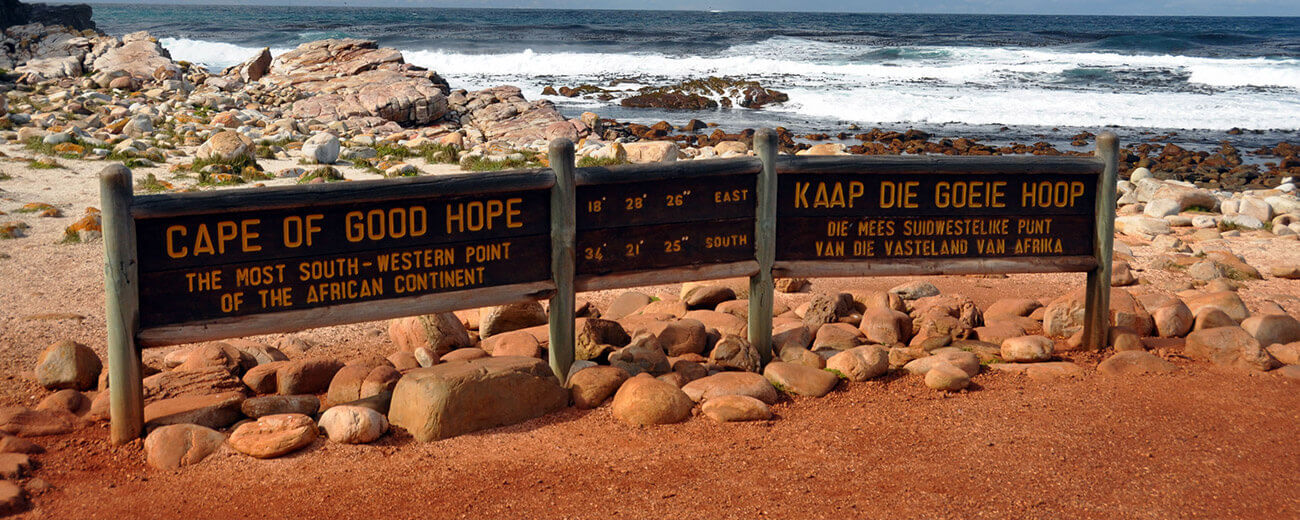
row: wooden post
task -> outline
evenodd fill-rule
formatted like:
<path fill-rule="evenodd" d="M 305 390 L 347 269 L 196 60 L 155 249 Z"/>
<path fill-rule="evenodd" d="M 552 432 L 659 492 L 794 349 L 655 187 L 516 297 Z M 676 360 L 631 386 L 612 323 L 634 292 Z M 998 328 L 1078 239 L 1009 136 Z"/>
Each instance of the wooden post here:
<path fill-rule="evenodd" d="M 567 386 L 569 371 L 575 359 L 575 336 L 574 332 L 575 292 L 574 279 L 575 271 L 576 210 L 574 177 L 575 161 L 574 145 L 570 140 L 562 138 L 550 142 L 549 159 L 556 180 L 551 192 L 550 200 L 552 249 L 552 275 L 556 290 L 550 301 L 549 312 L 549 363 L 561 383 Z"/>
<path fill-rule="evenodd" d="M 139 296 L 135 226 L 131 213 L 133 197 L 132 173 L 123 165 L 110 165 L 100 172 L 102 219 L 102 229 L 105 253 L 105 286 L 111 429 L 110 436 L 112 444 L 121 445 L 139 438 L 143 431 L 143 398 L 140 355 L 136 345 L 136 336 L 139 325 Z"/>
<path fill-rule="evenodd" d="M 1087 289 L 1083 346 L 1095 350 L 1105 348 L 1109 340 L 1110 316 L 1110 284 L 1112 267 L 1118 167 L 1118 138 L 1113 132 L 1104 132 L 1097 137 L 1096 154 L 1106 165 L 1098 181 L 1096 204 L 1095 246 L 1093 251 L 1098 265 L 1087 274 Z"/>
<path fill-rule="evenodd" d="M 773 268 L 776 244 L 777 184 L 776 161 L 778 153 L 776 132 L 764 127 L 755 133 L 753 141 L 756 153 L 762 162 L 763 167 L 757 178 L 756 189 L 757 194 L 754 237 L 756 258 L 759 265 L 759 272 L 750 278 L 748 321 L 748 338 L 759 353 L 764 364 L 772 360 L 772 328 L 774 291 Z"/>

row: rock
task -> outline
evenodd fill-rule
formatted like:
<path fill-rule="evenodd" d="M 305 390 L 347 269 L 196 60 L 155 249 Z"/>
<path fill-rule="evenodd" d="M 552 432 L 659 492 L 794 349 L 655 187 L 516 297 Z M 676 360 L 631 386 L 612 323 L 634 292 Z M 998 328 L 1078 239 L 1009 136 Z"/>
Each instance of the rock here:
<path fill-rule="evenodd" d="M 681 423 L 690 417 L 693 404 L 690 398 L 681 390 L 671 384 L 654 378 L 647 374 L 627 379 L 615 394 L 612 405 L 612 411 L 616 419 L 635 426 Z"/>
<path fill-rule="evenodd" d="M 780 353 L 779 360 L 783 362 L 802 365 L 817 369 L 821 369 L 825 367 L 826 360 L 821 355 L 812 352 L 805 348 L 796 346 L 787 346 L 780 349 Z"/>
<path fill-rule="evenodd" d="M 970 381 L 970 377 L 967 372 L 957 367 L 945 362 L 935 364 L 931 369 L 926 372 L 924 380 L 927 387 L 937 390 L 954 392 L 962 390 L 969 386 Z"/>
<path fill-rule="evenodd" d="M 144 447 L 147 462 L 155 468 L 168 470 L 196 464 L 217 451 L 224 445 L 226 439 L 222 433 L 207 427 L 191 424 L 175 424 L 160 427 L 149 434 L 144 441 Z"/>
<path fill-rule="evenodd" d="M 195 158 L 233 163 L 241 161 L 250 161 L 254 159 L 255 146 L 252 140 L 239 132 L 231 130 L 225 130 L 215 134 L 199 146 L 195 153 Z"/>
<path fill-rule="evenodd" d="M 1291 381 L 1300 381 L 1300 365 L 1287 365 L 1275 371 L 1279 376 Z"/>
<path fill-rule="evenodd" d="M 709 362 L 723 367 L 750 372 L 758 372 L 761 367 L 761 359 L 757 350 L 752 346 L 748 340 L 737 335 L 731 334 L 726 334 L 718 341 L 710 355 Z"/>
<path fill-rule="evenodd" d="M 984 315 L 987 322 L 991 316 L 1019 316 L 1023 317 L 1028 316 L 1037 309 L 1043 307 L 1041 303 L 1035 299 L 1023 298 L 1009 298 L 996 301 L 984 310 Z"/>
<path fill-rule="evenodd" d="M 632 291 L 627 291 L 620 294 L 613 300 L 603 314 L 603 318 L 611 320 L 618 320 L 630 315 L 636 311 L 654 301 L 650 296 L 643 293 Z"/>
<path fill-rule="evenodd" d="M 257 54 L 241 64 L 227 68 L 223 71 L 223 75 L 236 75 L 243 83 L 253 83 L 258 81 L 268 73 L 272 62 L 272 56 L 268 48 L 262 48 Z"/>
<path fill-rule="evenodd" d="M 313 443 L 318 435 L 317 425 L 310 417 L 300 414 L 276 414 L 262 417 L 241 425 L 232 432 L 228 441 L 235 450 L 250 456 L 263 459 L 278 457 L 301 449 Z"/>
<path fill-rule="evenodd" d="M 770 407 L 762 401 L 745 395 L 722 395 L 706 401 L 701 407 L 702 412 L 711 419 L 720 422 L 739 422 L 746 421 L 767 420 L 772 418 L 772 413 Z"/>
<path fill-rule="evenodd" d="M 573 373 L 569 379 L 569 385 L 574 405 L 577 409 L 589 409 L 598 407 L 607 399 L 614 394 L 617 390 L 630 376 L 626 371 L 620 368 L 609 366 L 593 366 Z"/>
<path fill-rule="evenodd" d="M 669 371 L 670 367 L 667 357 L 654 335 L 642 332 L 635 336 L 627 346 L 608 355 L 610 365 L 616 367 L 624 369 L 628 374 L 634 376 L 643 372 L 658 375 Z"/>
<path fill-rule="evenodd" d="M 1200 309 L 1200 313 L 1196 316 L 1192 330 L 1196 331 L 1213 328 L 1224 327 L 1232 327 L 1238 325 L 1237 321 L 1233 319 L 1220 309 L 1211 307 L 1205 307 Z"/>
<path fill-rule="evenodd" d="M 575 328 L 575 351 L 577 360 L 592 360 L 601 358 L 608 351 L 627 345 L 631 339 L 620 323 L 609 320 L 592 318 L 576 319 Z"/>
<path fill-rule="evenodd" d="M 679 149 L 676 143 L 669 141 L 644 141 L 632 143 L 625 143 L 623 146 L 626 152 L 628 161 L 634 164 L 661 163 L 674 162 L 678 160 Z"/>
<path fill-rule="evenodd" d="M 1239 323 L 1249 317 L 1250 312 L 1238 294 L 1232 291 L 1220 291 L 1200 295 L 1186 300 L 1186 303 L 1193 315 L 1199 316 L 1204 308 L 1215 308 L 1222 311 L 1235 321 Z"/>
<path fill-rule="evenodd" d="M 1146 351 L 1125 351 L 1116 353 L 1099 364 L 1098 371 L 1103 374 L 1115 376 L 1131 376 L 1151 374 L 1168 374 L 1176 372 L 1178 369 L 1174 364 L 1167 361 Z"/>
<path fill-rule="evenodd" d="M 852 309 L 852 302 L 851 295 L 838 293 L 829 293 L 819 292 L 813 296 L 803 314 L 803 320 L 810 332 L 815 332 L 823 325 L 837 321 L 840 316 L 847 315 Z"/>
<path fill-rule="evenodd" d="M 1268 346 L 1276 344 L 1285 344 L 1300 341 L 1300 322 L 1288 315 L 1282 314 L 1263 314 L 1250 317 L 1241 322 L 1242 328 L 1256 338 L 1260 345 Z"/>
<path fill-rule="evenodd" d="M 38 410 L 54 410 L 67 412 L 76 415 L 83 415 L 90 410 L 91 402 L 84 394 L 76 390 L 70 389 L 65 389 L 54 393 L 43 399 L 35 408 Z"/>
<path fill-rule="evenodd" d="M 1176 299 L 1159 307 L 1151 314 L 1156 330 L 1160 337 L 1171 338 L 1185 336 L 1191 329 L 1194 322 L 1194 317 L 1187 305 L 1180 300 Z"/>
<path fill-rule="evenodd" d="M 122 36 L 122 46 L 109 48 L 106 52 L 94 59 L 91 69 L 97 72 L 110 74 L 120 71 L 124 72 L 135 78 L 179 79 L 181 74 L 180 67 L 173 62 L 168 51 L 146 32 L 137 32 Z M 159 70 L 165 71 L 160 75 Z"/>
<path fill-rule="evenodd" d="M 1160 235 L 1165 235 L 1173 233 L 1169 222 L 1161 218 L 1154 218 L 1147 216 L 1122 216 L 1115 219 L 1115 227 L 1118 232 L 1130 236 L 1147 240 L 1151 240 Z"/>
<path fill-rule="evenodd" d="M 1051 337 L 1069 337 L 1082 330 L 1085 311 L 1085 288 L 1079 288 L 1053 300 L 1047 307 L 1044 315 L 1043 324 L 1044 333 Z M 1151 315 L 1124 289 L 1111 288 L 1110 324 L 1113 326 L 1130 328 L 1142 336 L 1148 336 L 1154 327 Z"/>
<path fill-rule="evenodd" d="M 839 380 L 835 374 L 828 371 L 797 364 L 776 361 L 768 364 L 764 369 L 763 374 L 777 389 L 789 393 L 817 397 L 822 397 L 835 388 Z"/>
<path fill-rule="evenodd" d="M 724 372 L 694 380 L 681 388 L 693 401 L 702 402 L 724 395 L 743 395 L 751 397 L 771 405 L 777 401 L 778 395 L 774 387 L 764 376 L 750 372 Z"/>
<path fill-rule="evenodd" d="M 850 381 L 860 382 L 877 377 L 886 373 L 889 367 L 889 353 L 887 349 L 874 345 L 867 345 L 846 350 L 831 357 L 825 362 L 827 370 L 837 372 Z"/>
<path fill-rule="evenodd" d="M 37 454 L 45 451 L 42 447 L 32 442 L 22 438 L 7 434 L 0 434 L 0 453 L 14 453 Z"/>
<path fill-rule="evenodd" d="M 288 364 L 288 361 L 278 361 L 259 365 L 250 370 L 245 373 L 241 382 L 255 394 L 264 394 L 276 392 L 278 387 L 278 372 L 280 368 Z"/>
<path fill-rule="evenodd" d="M 321 416 L 319 425 L 325 432 L 327 437 L 330 441 L 348 444 L 363 444 L 375 441 L 388 431 L 389 425 L 387 418 L 381 413 L 366 407 L 342 405 L 329 408 Z"/>
<path fill-rule="evenodd" d="M 26 509 L 28 505 L 23 488 L 14 482 L 6 481 L 0 481 L 0 514 L 8 515 L 17 513 Z M 83 4 L 81 5 L 85 7 L 90 7 Z"/>
<path fill-rule="evenodd" d="M 1287 365 L 1300 365 L 1300 341 L 1286 344 L 1276 344 L 1269 346 L 1266 350 L 1281 363 Z"/>
<path fill-rule="evenodd" d="M 318 164 L 333 164 L 338 161 L 340 150 L 340 143 L 338 138 L 334 135 L 328 132 L 320 132 L 305 141 L 302 147 L 302 152 L 305 158 Z"/>
<path fill-rule="evenodd" d="M 708 335 L 704 324 L 697 320 L 691 319 L 680 319 L 675 321 L 663 322 L 653 322 L 640 327 L 635 331 L 653 334 L 665 351 L 666 355 L 674 357 L 690 354 L 702 354 L 708 346 Z"/>
<path fill-rule="evenodd" d="M 1050 360 L 1054 352 L 1054 344 L 1051 339 L 1041 336 L 1023 336 L 1007 339 L 1001 343 L 1001 355 L 1004 361 L 1011 362 L 1040 362 Z"/>
<path fill-rule="evenodd" d="M 687 305 L 688 309 L 712 309 L 722 302 L 736 299 L 736 292 L 727 286 L 714 285 L 704 282 L 689 282 L 682 285 L 681 292 L 681 300 Z"/>
<path fill-rule="evenodd" d="M 441 359 L 441 362 L 467 361 L 475 359 L 490 357 L 490 354 L 483 350 L 478 348 L 467 348 L 455 350 L 449 353 Z"/>
<path fill-rule="evenodd" d="M 240 373 L 240 357 L 238 351 L 228 345 L 220 344 L 206 344 L 190 350 L 184 362 L 176 367 L 175 371 L 202 371 L 209 368 L 219 368 L 234 373 Z M 229 348 L 228 352 L 223 346 Z"/>
<path fill-rule="evenodd" d="M 902 368 L 909 373 L 915 375 L 923 375 L 927 373 L 934 367 L 940 364 L 946 363 L 961 369 L 971 376 L 978 374 L 980 370 L 980 360 L 976 354 L 955 349 L 946 348 L 936 351 L 932 355 L 915 359 L 906 363 Z"/>
<path fill-rule="evenodd" d="M 315 394 L 325 392 L 336 373 L 344 366 L 334 359 L 291 360 L 277 370 L 277 393 L 281 395 Z"/>
<path fill-rule="evenodd" d="M 940 295 L 940 291 L 931 283 L 924 281 L 913 281 L 893 287 L 888 292 L 896 294 L 904 300 L 914 300 L 927 297 Z"/>
<path fill-rule="evenodd" d="M 75 430 L 83 425 L 83 421 L 71 413 L 59 410 L 34 410 L 23 407 L 12 406 L 0 408 L 0 432 L 25 437 L 64 434 Z"/>
<path fill-rule="evenodd" d="M 1273 277 L 1288 279 L 1300 279 L 1300 264 L 1278 264 L 1270 267 L 1270 273 Z"/>
<path fill-rule="evenodd" d="M 175 424 L 191 423 L 215 429 L 223 428 L 235 423 L 242 418 L 241 407 L 245 398 L 243 394 L 236 392 L 228 392 L 218 394 L 185 396 L 158 400 L 145 406 L 144 417 L 146 428 Z"/>
<path fill-rule="evenodd" d="M 386 364 L 358 363 L 344 366 L 333 377 L 328 388 L 327 401 L 333 405 L 349 402 L 368 397 L 384 392 L 391 391 L 401 376 L 397 370 Z"/>
<path fill-rule="evenodd" d="M 480 309 L 480 336 L 485 339 L 494 335 L 541 325 L 548 324 L 547 314 L 539 302 L 530 301 L 526 302 L 492 307 L 487 307 Z"/>
<path fill-rule="evenodd" d="M 1233 326 L 1199 330 L 1187 335 L 1184 351 L 1189 357 L 1212 362 L 1219 365 L 1266 371 L 1277 367 L 1278 363 L 1267 351 L 1262 348 L 1257 340 L 1242 328 Z"/>
<path fill-rule="evenodd" d="M 907 314 L 889 309 L 869 309 L 863 313 L 860 329 L 866 337 L 868 341 L 885 345 L 906 345 L 912 336 L 912 320 Z"/>
<path fill-rule="evenodd" d="M 530 333 L 523 331 L 514 331 L 495 335 L 481 342 L 481 348 L 493 356 L 541 357 L 542 351 L 541 345 L 537 338 Z"/>
<path fill-rule="evenodd" d="M 407 429 L 417 440 L 425 442 L 454 436 L 483 429 L 512 424 L 544 415 L 563 408 L 568 404 L 569 394 L 560 384 L 547 364 L 540 359 L 515 357 L 490 357 L 458 363 L 450 363 L 408 371 L 394 389 L 389 418 L 392 424 Z"/>
<path fill-rule="evenodd" d="M 240 409 L 245 416 L 255 419 L 268 415 L 289 414 L 316 415 L 321 406 L 319 398 L 314 395 L 272 395 L 260 397 L 248 398 L 241 403 Z"/>
<path fill-rule="evenodd" d="M 47 389 L 60 389 L 91 390 L 96 388 L 102 365 L 96 354 L 87 346 L 68 340 L 64 340 L 47 347 L 39 357 L 35 370 L 37 382 Z"/>

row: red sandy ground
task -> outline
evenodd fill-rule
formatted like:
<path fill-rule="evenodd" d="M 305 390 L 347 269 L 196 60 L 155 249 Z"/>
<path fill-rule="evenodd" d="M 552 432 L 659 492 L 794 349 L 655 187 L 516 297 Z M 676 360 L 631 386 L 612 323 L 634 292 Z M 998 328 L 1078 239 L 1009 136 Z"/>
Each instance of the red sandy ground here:
<path fill-rule="evenodd" d="M 158 471 L 144 465 L 139 445 L 110 450 L 104 428 L 40 441 L 50 449 L 37 473 L 55 487 L 35 498 L 31 518 L 1103 518 L 1300 518 L 1300 385 L 1269 374 L 1248 374 L 1185 362 L 1179 375 L 1111 379 L 1091 371 L 1085 379 L 1041 383 L 1016 374 L 986 373 L 975 377 L 976 390 L 947 396 L 925 388 L 918 378 L 894 377 L 846 386 L 819 400 L 800 398 L 776 406 L 776 421 L 721 425 L 700 416 L 680 425 L 636 429 L 615 421 L 607 406 L 591 411 L 567 411 L 517 425 L 425 444 L 397 432 L 370 446 L 344 446 L 320 441 L 302 452 L 273 461 L 222 452 L 198 465 L 176 471 Z"/>

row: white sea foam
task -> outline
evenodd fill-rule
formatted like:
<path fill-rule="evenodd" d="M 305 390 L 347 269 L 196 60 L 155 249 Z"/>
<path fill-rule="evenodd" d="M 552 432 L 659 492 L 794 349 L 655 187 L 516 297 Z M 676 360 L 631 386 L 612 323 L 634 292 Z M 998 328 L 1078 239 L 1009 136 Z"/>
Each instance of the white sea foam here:
<path fill-rule="evenodd" d="M 779 37 L 752 44 L 735 46 L 717 55 L 672 55 L 660 53 L 520 52 L 473 54 L 442 50 L 403 50 L 406 61 L 438 71 L 456 88 L 474 89 L 503 84 L 519 85 L 533 98 L 547 85 L 605 84 L 616 78 L 635 78 L 655 85 L 708 76 L 732 76 L 753 79 L 790 94 L 790 102 L 767 109 L 804 116 L 860 122 L 954 123 L 1053 126 L 1096 126 L 1111 124 L 1140 127 L 1225 129 L 1234 127 L 1300 129 L 1300 59 L 1214 58 L 1163 55 L 1134 55 L 1027 48 L 949 47 L 914 47 L 896 53 L 880 48 Z M 162 40 L 174 57 L 220 67 L 243 62 L 259 49 L 228 44 L 179 39 Z M 1070 76 L 1070 71 L 1096 69 L 1104 74 L 1139 73 L 1140 83 L 1117 84 L 1105 79 L 1090 80 L 1086 74 Z"/>
<path fill-rule="evenodd" d="M 200 64 L 212 69 L 218 69 L 238 64 L 251 58 L 261 51 L 261 47 L 246 47 L 228 43 L 176 38 L 163 38 L 158 41 L 171 55 L 174 60 L 187 61 Z M 287 51 L 290 49 L 272 48 L 271 51 L 274 56 Z"/>

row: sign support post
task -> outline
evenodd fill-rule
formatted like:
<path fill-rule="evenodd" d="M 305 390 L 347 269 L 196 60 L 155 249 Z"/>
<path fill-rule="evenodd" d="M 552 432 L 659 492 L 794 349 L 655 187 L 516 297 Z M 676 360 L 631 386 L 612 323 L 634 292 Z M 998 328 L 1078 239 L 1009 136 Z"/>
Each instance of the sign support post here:
<path fill-rule="evenodd" d="M 776 133 L 771 129 L 763 128 L 755 133 L 753 141 L 755 151 L 762 162 L 763 167 L 757 178 L 756 190 L 757 194 L 754 237 L 756 259 L 758 263 L 758 272 L 750 278 L 748 321 L 748 339 L 759 353 L 764 365 L 772 359 L 772 333 L 774 289 L 773 268 L 776 244 L 777 184 L 776 161 L 778 153 Z"/>
<path fill-rule="evenodd" d="M 555 294 L 550 298 L 549 313 L 549 364 L 563 385 L 567 386 L 569 371 L 575 359 L 575 335 L 574 331 L 575 295 L 574 277 L 575 273 L 576 208 L 574 172 L 575 166 L 574 143 L 564 138 L 552 141 L 549 148 L 549 161 L 555 176 L 555 182 L 550 195 L 552 277 L 555 284 Z"/>
<path fill-rule="evenodd" d="M 116 445 L 126 444 L 140 437 L 143 431 L 143 396 L 141 372 L 141 357 L 136 344 L 136 336 L 139 325 L 139 293 L 135 226 L 131 214 L 133 198 L 131 171 L 124 166 L 112 164 L 100 172 L 100 181 L 103 237 L 105 249 L 105 282 L 111 430 L 110 434 L 111 442 Z"/>
<path fill-rule="evenodd" d="M 1113 132 L 1104 132 L 1097 137 L 1096 155 L 1106 164 L 1098 181 L 1096 201 L 1095 250 L 1096 267 L 1087 273 L 1086 292 L 1085 325 L 1082 344 L 1087 348 L 1097 350 L 1107 347 L 1109 339 L 1110 309 L 1110 283 L 1112 268 L 1118 165 L 1118 138 Z"/>

